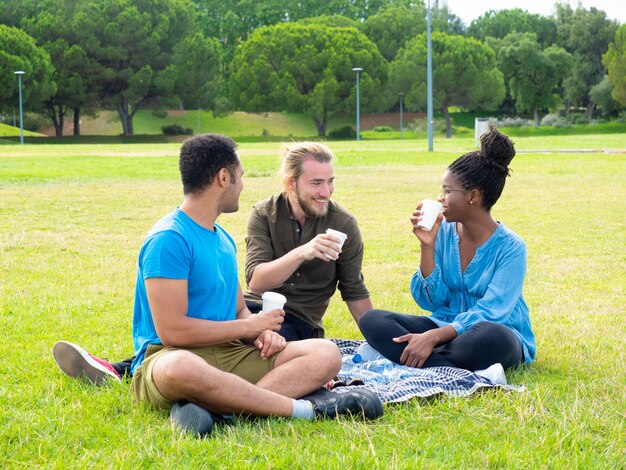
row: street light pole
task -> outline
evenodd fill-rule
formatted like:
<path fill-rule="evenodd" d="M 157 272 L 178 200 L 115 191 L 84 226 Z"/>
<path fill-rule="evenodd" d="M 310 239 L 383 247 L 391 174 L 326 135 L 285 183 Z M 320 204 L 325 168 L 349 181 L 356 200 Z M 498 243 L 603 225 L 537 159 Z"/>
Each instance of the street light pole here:
<path fill-rule="evenodd" d="M 21 77 L 26 73 L 23 71 L 16 71 L 14 72 L 18 77 L 19 102 L 20 127 L 20 144 L 22 145 L 24 144 L 23 121 L 22 94 L 22 82 Z"/>
<path fill-rule="evenodd" d="M 403 100 L 404 92 L 400 92 L 399 94 L 400 98 L 400 137 L 402 140 L 403 136 Z"/>
<path fill-rule="evenodd" d="M 360 74 L 364 69 L 360 67 L 356 67 L 352 69 L 356 74 L 356 129 L 357 141 L 360 141 L 360 97 L 359 80 Z"/>
<path fill-rule="evenodd" d="M 433 100 L 432 55 L 431 28 L 431 13 L 430 0 L 428 0 L 427 11 L 427 109 L 428 143 L 428 148 L 429 152 L 433 152 Z"/>

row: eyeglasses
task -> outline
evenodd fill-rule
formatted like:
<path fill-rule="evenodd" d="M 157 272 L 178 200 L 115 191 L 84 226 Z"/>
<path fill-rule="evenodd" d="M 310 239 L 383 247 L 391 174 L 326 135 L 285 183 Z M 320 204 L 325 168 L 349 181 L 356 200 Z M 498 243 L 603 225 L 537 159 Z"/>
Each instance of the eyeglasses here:
<path fill-rule="evenodd" d="M 441 187 L 440 190 L 440 197 L 445 198 L 446 196 L 447 195 L 452 192 L 464 192 L 467 190 L 461 189 L 451 189 L 443 187 Z"/>

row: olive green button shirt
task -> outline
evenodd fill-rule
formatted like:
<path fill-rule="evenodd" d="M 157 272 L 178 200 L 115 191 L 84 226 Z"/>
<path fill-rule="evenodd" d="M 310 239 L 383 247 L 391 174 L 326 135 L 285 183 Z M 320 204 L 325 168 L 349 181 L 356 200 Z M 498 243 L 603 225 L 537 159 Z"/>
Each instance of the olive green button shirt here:
<path fill-rule="evenodd" d="M 316 258 L 305 262 L 288 278 L 282 286 L 273 290 L 286 296 L 287 302 L 284 308 L 285 312 L 323 329 L 322 318 L 337 287 L 339 287 L 343 301 L 358 300 L 370 297 L 361 271 L 364 249 L 361 234 L 355 217 L 344 208 L 330 200 L 327 214 L 320 218 L 307 218 L 303 226 L 292 216 L 286 195 L 282 194 L 268 198 L 254 205 L 248 221 L 246 244 L 246 280 L 248 284 L 255 268 L 258 264 L 270 262 L 283 256 L 294 249 L 309 242 L 319 234 L 330 228 L 346 233 L 347 239 L 337 260 L 326 262 Z"/>

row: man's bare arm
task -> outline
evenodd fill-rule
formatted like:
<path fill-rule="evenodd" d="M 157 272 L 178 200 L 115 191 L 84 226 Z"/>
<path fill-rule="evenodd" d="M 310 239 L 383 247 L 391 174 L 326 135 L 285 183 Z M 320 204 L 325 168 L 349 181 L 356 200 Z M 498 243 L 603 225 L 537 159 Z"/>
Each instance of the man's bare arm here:
<path fill-rule="evenodd" d="M 373 309 L 373 306 L 370 298 L 368 296 L 367 298 L 356 300 L 346 301 L 348 308 L 354 319 L 357 324 L 362 315 L 366 312 Z"/>
<path fill-rule="evenodd" d="M 237 307 L 239 314 L 246 318 L 229 321 L 212 321 L 187 316 L 188 308 L 188 289 L 186 280 L 181 280 L 162 278 L 151 278 L 146 280 L 146 289 L 156 331 L 163 344 L 167 346 L 190 347 L 217 344 L 239 339 L 256 338 L 265 330 L 278 330 L 283 320 L 284 312 L 277 310 L 253 316 L 245 317 L 247 309 L 239 286 L 240 301 L 238 296 Z M 240 302 L 244 305 L 242 309 Z"/>

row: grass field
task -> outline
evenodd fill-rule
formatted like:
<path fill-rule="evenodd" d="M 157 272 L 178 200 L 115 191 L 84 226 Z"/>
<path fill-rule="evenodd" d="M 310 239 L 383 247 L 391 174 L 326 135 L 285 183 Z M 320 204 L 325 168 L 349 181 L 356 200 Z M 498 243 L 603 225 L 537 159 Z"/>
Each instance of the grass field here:
<path fill-rule="evenodd" d="M 158 218 L 182 202 L 176 162 L 179 144 L 144 145 L 3 145 L 0 155 L 0 325 L 8 339 L 0 344 L 0 468 L 103 468 L 451 468 L 626 468 L 626 316 L 624 307 L 626 219 L 626 137 L 620 135 L 571 137 L 516 137 L 518 151 L 502 198 L 493 209 L 494 216 L 525 239 L 529 255 L 525 293 L 538 343 L 537 362 L 507 374 L 509 382 L 526 386 L 524 393 L 491 391 L 463 399 L 437 398 L 387 406 L 384 418 L 369 424 L 355 419 L 311 423 L 277 419 L 239 420 L 235 426 L 217 429 L 210 438 L 201 441 L 171 429 L 166 414 L 132 402 L 127 383 L 95 388 L 62 376 L 49 353 L 55 341 L 62 338 L 82 345 L 95 354 L 115 360 L 131 355 L 131 320 L 136 257 L 144 235 Z M 409 215 L 420 198 L 436 196 L 445 166 L 463 151 L 475 148 L 473 138 L 435 141 L 435 153 L 428 153 L 426 141 L 338 142 L 330 145 L 337 154 L 335 199 L 351 210 L 360 222 L 366 248 L 363 271 L 375 306 L 419 314 L 407 287 L 418 262 L 418 244 L 410 229 Z M 220 222 L 237 240 L 242 272 L 246 218 L 253 203 L 279 190 L 279 144 L 241 144 L 240 151 L 246 174 L 239 213 L 221 216 Z M 360 338 L 344 304 L 335 297 L 325 319 L 329 337 Z"/>

